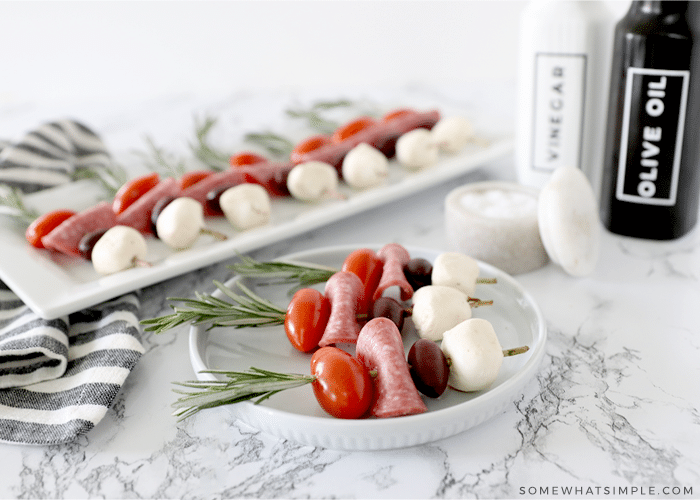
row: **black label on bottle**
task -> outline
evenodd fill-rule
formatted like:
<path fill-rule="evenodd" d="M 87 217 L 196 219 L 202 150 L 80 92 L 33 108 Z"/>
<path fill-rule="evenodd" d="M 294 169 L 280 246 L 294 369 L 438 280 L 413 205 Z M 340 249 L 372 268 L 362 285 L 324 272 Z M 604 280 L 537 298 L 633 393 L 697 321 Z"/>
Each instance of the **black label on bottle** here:
<path fill-rule="evenodd" d="M 649 69 L 631 67 L 627 72 L 618 175 L 616 189 L 616 196 L 618 200 L 641 204 L 671 206 L 675 204 L 677 191 L 690 71 Z"/>

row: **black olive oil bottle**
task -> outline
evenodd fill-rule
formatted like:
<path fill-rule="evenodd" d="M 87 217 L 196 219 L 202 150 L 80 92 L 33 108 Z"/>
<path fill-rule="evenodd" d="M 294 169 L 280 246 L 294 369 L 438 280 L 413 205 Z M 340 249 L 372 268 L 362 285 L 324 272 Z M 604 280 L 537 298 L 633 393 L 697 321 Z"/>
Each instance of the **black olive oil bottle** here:
<path fill-rule="evenodd" d="M 700 67 L 700 43 L 695 43 L 699 7 L 696 2 L 678 1 L 633 1 L 628 12 L 618 23 L 615 29 L 606 141 L 601 190 L 601 220 L 612 233 L 646 239 L 667 240 L 679 238 L 690 231 L 697 222 L 700 173 Z"/>

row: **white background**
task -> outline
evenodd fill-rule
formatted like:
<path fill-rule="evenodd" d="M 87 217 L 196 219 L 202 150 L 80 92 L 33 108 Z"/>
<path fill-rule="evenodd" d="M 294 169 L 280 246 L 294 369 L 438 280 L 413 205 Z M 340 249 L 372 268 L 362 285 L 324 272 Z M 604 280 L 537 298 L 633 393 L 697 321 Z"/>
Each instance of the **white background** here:
<path fill-rule="evenodd" d="M 266 89 L 418 84 L 458 86 L 472 82 L 515 81 L 518 19 L 527 2 L 491 0 L 471 1 L 321 1 L 93 1 L 74 2 L 0 1 L 0 105 L 103 100 L 132 100 L 189 92 L 201 94 Z M 624 0 L 609 0 L 612 9 L 622 15 L 630 2 Z"/>

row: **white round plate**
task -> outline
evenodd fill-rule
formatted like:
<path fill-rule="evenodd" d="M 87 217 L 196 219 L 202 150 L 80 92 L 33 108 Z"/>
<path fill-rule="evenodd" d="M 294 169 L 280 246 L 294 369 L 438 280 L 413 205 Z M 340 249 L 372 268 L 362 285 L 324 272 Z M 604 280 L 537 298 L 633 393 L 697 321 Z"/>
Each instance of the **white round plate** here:
<path fill-rule="evenodd" d="M 505 358 L 497 379 L 489 390 L 475 393 L 463 393 L 449 389 L 438 399 L 424 398 L 429 411 L 423 414 L 396 418 L 347 420 L 330 417 L 318 405 L 309 385 L 279 393 L 260 404 L 244 402 L 228 406 L 240 420 L 266 433 L 308 445 L 347 450 L 374 450 L 399 448 L 432 442 L 464 431 L 485 421 L 500 412 L 520 394 L 523 388 L 535 375 L 545 350 L 546 324 L 534 300 L 512 277 L 486 263 L 480 263 L 480 277 L 497 278 L 497 284 L 479 284 L 475 295 L 482 300 L 493 300 L 493 305 L 474 308 L 473 316 L 488 319 L 493 324 L 503 349 L 527 345 L 531 348 L 527 353 Z M 207 331 L 207 326 L 192 326 L 190 336 L 190 357 L 195 372 L 200 380 L 213 380 L 215 375 L 200 372 L 204 370 L 244 370 L 254 367 L 280 372 L 308 374 L 311 355 L 298 352 L 288 342 L 282 326 L 243 329 L 217 328 Z M 345 257 L 359 246 L 347 247 L 330 247 L 288 255 L 283 260 L 307 262 L 340 268 Z M 289 301 L 289 286 L 261 285 L 252 280 L 246 280 L 246 284 L 262 296 L 285 308 Z M 406 247 L 413 258 L 423 257 L 432 262 L 440 251 Z M 406 352 L 418 338 L 414 331 L 404 336 Z"/>

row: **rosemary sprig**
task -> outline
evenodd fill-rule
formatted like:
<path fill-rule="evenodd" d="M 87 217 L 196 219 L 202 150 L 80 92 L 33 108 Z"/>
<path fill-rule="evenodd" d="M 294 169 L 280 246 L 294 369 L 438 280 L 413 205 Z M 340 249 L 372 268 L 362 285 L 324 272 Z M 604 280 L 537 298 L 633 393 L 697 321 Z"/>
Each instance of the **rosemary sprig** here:
<path fill-rule="evenodd" d="M 273 132 L 267 131 L 268 132 L 256 133 L 249 133 L 244 136 L 244 140 L 259 146 L 272 155 L 278 157 L 288 157 L 295 145 L 292 141 L 280 135 Z"/>
<path fill-rule="evenodd" d="M 149 135 L 144 138 L 148 148 L 148 153 L 137 153 L 142 157 L 147 167 L 156 172 L 160 172 L 169 177 L 179 177 L 187 171 L 186 163 L 182 160 L 179 160 L 174 164 L 164 149 L 156 145 L 154 141 Z"/>
<path fill-rule="evenodd" d="M 174 384 L 194 390 L 190 392 L 174 389 L 175 393 L 183 395 L 172 405 L 179 410 L 174 413 L 180 421 L 197 413 L 201 410 L 250 400 L 257 404 L 270 397 L 280 391 L 297 387 L 311 383 L 315 379 L 312 375 L 289 374 L 274 372 L 253 367 L 246 371 L 234 371 L 208 370 L 201 373 L 219 374 L 225 376 L 227 380 L 205 381 L 191 381 Z"/>
<path fill-rule="evenodd" d="M 186 323 L 198 324 L 211 323 L 210 328 L 225 326 L 237 328 L 279 325 L 284 323 L 286 310 L 259 296 L 239 281 L 235 282 L 237 289 L 243 293 L 238 293 L 217 280 L 213 280 L 216 286 L 230 301 L 218 298 L 212 295 L 195 292 L 195 299 L 185 298 L 168 298 L 169 301 L 182 303 L 185 307 L 173 306 L 174 313 L 164 316 L 142 320 L 141 324 L 146 325 L 145 331 L 153 331 L 158 334 Z"/>
<path fill-rule="evenodd" d="M 112 163 L 109 167 L 97 168 L 85 168 L 76 170 L 70 178 L 74 181 L 85 179 L 97 181 L 106 192 L 109 197 L 113 197 L 121 186 L 128 180 L 128 175 L 124 167 L 116 163 Z"/>
<path fill-rule="evenodd" d="M 321 111 L 343 107 L 348 107 L 354 105 L 350 100 L 340 100 L 334 101 L 320 101 L 312 105 L 310 109 L 306 110 L 302 109 L 290 109 L 286 110 L 286 114 L 294 118 L 301 118 L 306 119 L 311 128 L 323 134 L 331 134 L 340 124 L 332 120 L 327 119 L 321 115 Z"/>
<path fill-rule="evenodd" d="M 19 222 L 26 225 L 31 224 L 39 215 L 39 213 L 26 207 L 23 198 L 22 192 L 17 188 L 4 184 L 0 184 L 0 214 L 8 215 L 14 218 Z"/>
<path fill-rule="evenodd" d="M 216 118 L 210 117 L 205 117 L 202 124 L 195 119 L 195 136 L 196 142 L 190 143 L 190 147 L 195 157 L 214 170 L 221 171 L 225 170 L 229 168 L 229 155 L 217 150 L 210 145 L 208 137 L 211 130 L 216 123 Z"/>
<path fill-rule="evenodd" d="M 240 276 L 251 278 L 262 278 L 271 280 L 271 284 L 286 284 L 295 283 L 298 285 L 292 291 L 327 281 L 332 275 L 339 271 L 338 269 L 314 264 L 285 262 L 281 261 L 274 261 L 260 262 L 248 256 L 240 255 L 241 262 L 226 266 Z"/>

